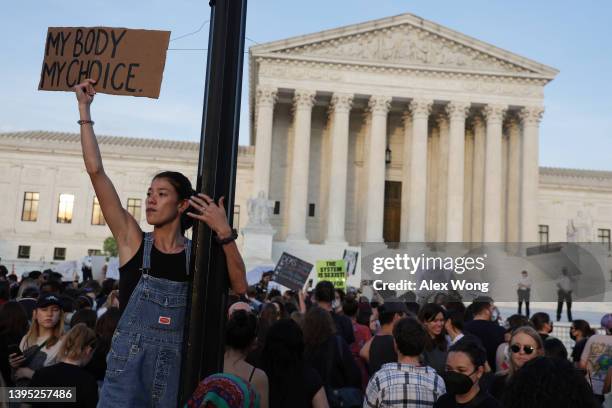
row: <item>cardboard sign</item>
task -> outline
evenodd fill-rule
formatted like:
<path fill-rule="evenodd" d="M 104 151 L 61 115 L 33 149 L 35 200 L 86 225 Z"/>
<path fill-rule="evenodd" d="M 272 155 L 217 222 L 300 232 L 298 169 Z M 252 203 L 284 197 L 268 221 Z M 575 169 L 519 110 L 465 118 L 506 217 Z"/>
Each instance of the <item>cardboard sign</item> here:
<path fill-rule="evenodd" d="M 272 280 L 294 291 L 301 291 L 313 267 L 313 265 L 294 256 L 283 252 L 275 268 Z"/>
<path fill-rule="evenodd" d="M 325 261 L 316 261 L 317 279 L 319 281 L 329 281 L 333 284 L 336 289 L 346 290 L 346 264 L 345 260 L 327 260 Z"/>
<path fill-rule="evenodd" d="M 88 78 L 96 80 L 95 88 L 97 92 L 111 94 L 158 98 L 159 95 L 170 35 L 170 31 L 136 30 L 121 28 L 97 27 L 49 27 L 45 43 L 44 58 L 38 90 L 71 91 L 73 87 Z"/>
<path fill-rule="evenodd" d="M 348 276 L 354 275 L 356 270 L 357 262 L 359 256 L 359 252 L 355 251 L 348 250 L 344 250 L 343 257 L 346 263 L 346 267 L 347 275 Z"/>

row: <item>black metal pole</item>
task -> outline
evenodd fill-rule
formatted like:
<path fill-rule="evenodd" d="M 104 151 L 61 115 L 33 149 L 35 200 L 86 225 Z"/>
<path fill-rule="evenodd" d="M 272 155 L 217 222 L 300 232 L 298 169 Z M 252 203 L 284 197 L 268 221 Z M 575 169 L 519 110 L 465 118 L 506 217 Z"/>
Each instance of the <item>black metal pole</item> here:
<path fill-rule="evenodd" d="M 240 111 L 247 0 L 210 0 L 211 12 L 205 89 L 197 185 L 197 191 L 204 192 L 216 200 L 224 196 L 228 219 L 232 225 L 239 133 Z M 180 406 L 184 405 L 201 379 L 212 373 L 221 372 L 223 367 L 225 312 L 228 290 L 228 276 L 223 249 L 212 240 L 212 231 L 205 225 L 198 222 L 193 231 L 193 249 L 191 263 L 192 289 L 186 321 L 181 378 Z"/>

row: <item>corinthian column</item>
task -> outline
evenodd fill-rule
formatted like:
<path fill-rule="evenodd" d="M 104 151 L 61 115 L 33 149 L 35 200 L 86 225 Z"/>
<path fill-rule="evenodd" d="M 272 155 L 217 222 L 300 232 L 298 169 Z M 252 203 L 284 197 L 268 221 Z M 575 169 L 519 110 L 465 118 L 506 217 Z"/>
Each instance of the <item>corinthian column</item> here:
<path fill-rule="evenodd" d="M 542 107 L 526 107 L 521 110 L 520 116 L 523 126 L 522 157 L 521 201 L 521 214 L 520 212 L 521 224 L 520 233 L 521 241 L 527 243 L 538 242 L 537 227 L 537 199 L 539 180 L 539 167 L 538 163 L 539 147 L 539 126 L 544 110 Z"/>
<path fill-rule="evenodd" d="M 405 111 L 402 117 L 404 128 L 403 149 L 402 180 L 401 209 L 401 217 L 400 240 L 403 242 L 407 242 L 409 238 L 409 207 L 410 173 L 410 161 L 412 134 L 412 115 L 409 111 Z"/>
<path fill-rule="evenodd" d="M 519 220 L 520 214 L 520 178 L 521 166 L 520 143 L 520 131 L 516 117 L 513 115 L 508 118 L 507 124 L 508 128 L 508 147 L 509 151 L 508 158 L 508 192 L 506 229 L 507 231 L 507 242 L 519 242 L 520 238 L 520 224 Z"/>
<path fill-rule="evenodd" d="M 483 236 L 484 200 L 485 168 L 485 126 L 483 118 L 479 115 L 476 115 L 473 120 L 474 134 L 474 152 L 472 194 L 472 231 L 471 238 L 472 242 L 483 242 Z"/>
<path fill-rule="evenodd" d="M 296 90 L 293 101 L 294 103 L 294 131 L 293 158 L 291 168 L 291 179 L 289 195 L 289 220 L 287 241 L 307 241 L 306 234 L 307 196 L 308 190 L 309 159 L 311 128 L 311 118 L 312 110 L 315 100 L 315 91 L 307 90 Z"/>
<path fill-rule="evenodd" d="M 432 104 L 432 100 L 414 99 L 410 104 L 410 109 L 412 112 L 412 122 L 413 126 L 412 137 L 412 145 L 410 159 L 410 181 L 409 206 L 410 210 L 409 215 L 409 242 L 425 242 L 426 202 L 427 159 L 427 144 L 428 118 L 431 111 Z"/>
<path fill-rule="evenodd" d="M 271 159 L 273 116 L 274 105 L 277 98 L 277 87 L 258 86 L 256 94 L 256 139 L 254 169 L 253 191 L 252 194 L 255 198 L 260 192 L 264 193 L 265 198 L 268 198 L 269 192 Z"/>
<path fill-rule="evenodd" d="M 369 145 L 367 185 L 366 224 L 366 242 L 383 242 L 384 207 L 385 179 L 385 157 L 387 129 L 387 116 L 391 101 L 391 97 L 387 96 L 372 96 L 369 101 L 369 109 L 371 113 L 371 124 Z"/>
<path fill-rule="evenodd" d="M 449 121 L 445 114 L 440 114 L 436 116 L 439 132 L 439 139 L 437 163 L 437 171 L 438 175 L 437 180 L 433 181 L 437 183 L 437 192 L 436 196 L 437 204 L 437 214 L 433 214 L 436 218 L 436 242 L 446 242 L 446 214 L 448 175 L 449 136 Z"/>
<path fill-rule="evenodd" d="M 448 143 L 448 165 L 446 199 L 446 236 L 445 240 L 448 242 L 461 242 L 463 239 L 463 218 L 465 155 L 465 119 L 471 104 L 462 102 L 450 102 L 446 108 L 450 122 L 449 138 Z"/>
<path fill-rule="evenodd" d="M 502 187 L 502 123 L 506 106 L 496 105 L 488 105 L 483 111 L 486 118 L 486 136 L 485 159 L 484 211 L 484 232 L 483 237 L 485 242 L 500 242 L 501 238 L 501 233 Z"/>
<path fill-rule="evenodd" d="M 331 155 L 333 159 L 331 163 L 329 189 L 329 197 L 331 198 L 328 205 L 327 230 L 326 243 L 346 243 L 345 238 L 345 220 L 346 202 L 349 130 L 349 119 L 353 98 L 353 94 L 334 93 L 331 100 L 330 110 L 332 114 Z"/>

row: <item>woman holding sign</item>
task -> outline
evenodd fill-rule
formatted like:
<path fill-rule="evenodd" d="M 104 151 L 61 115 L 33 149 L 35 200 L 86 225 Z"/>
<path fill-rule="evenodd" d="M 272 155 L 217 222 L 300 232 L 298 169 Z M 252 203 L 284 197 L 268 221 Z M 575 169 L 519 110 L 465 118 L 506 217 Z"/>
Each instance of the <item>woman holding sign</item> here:
<path fill-rule="evenodd" d="M 191 227 L 195 219 L 205 223 L 216 233 L 215 241 L 222 246 L 225 253 L 231 286 L 236 293 L 245 293 L 247 286 L 244 263 L 234 242 L 236 234 L 228 224 L 222 198 L 217 203 L 205 194 L 195 194 L 187 177 L 178 172 L 161 172 L 153 178 L 147 193 L 146 206 L 146 219 L 153 227 L 153 233 L 143 233 L 138 222 L 122 206 L 119 196 L 104 169 L 90 114 L 90 106 L 95 96 L 94 81 L 89 79 L 75 87 L 80 116 L 81 140 L 84 162 L 106 221 L 117 243 L 120 263 L 120 304 L 123 313 L 115 332 L 107 359 L 107 369 L 98 407 L 167 407 L 176 405 L 179 383 L 183 330 L 189 285 L 188 279 L 191 243 L 184 235 L 185 230 Z"/>

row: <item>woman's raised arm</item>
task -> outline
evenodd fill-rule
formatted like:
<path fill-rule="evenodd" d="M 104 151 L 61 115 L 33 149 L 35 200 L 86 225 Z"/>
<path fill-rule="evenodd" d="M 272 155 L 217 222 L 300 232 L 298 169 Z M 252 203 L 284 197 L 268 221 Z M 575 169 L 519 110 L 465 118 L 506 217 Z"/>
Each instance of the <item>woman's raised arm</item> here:
<path fill-rule="evenodd" d="M 98 144 L 93 129 L 93 123 L 91 116 L 90 107 L 95 95 L 94 80 L 88 79 L 74 87 L 78 103 L 80 118 L 80 129 L 81 141 L 84 163 L 99 202 L 104 217 L 118 245 L 120 261 L 121 265 L 128 261 L 138 250 L 142 237 L 142 232 L 137 222 L 124 208 L 114 186 L 104 170 Z"/>

